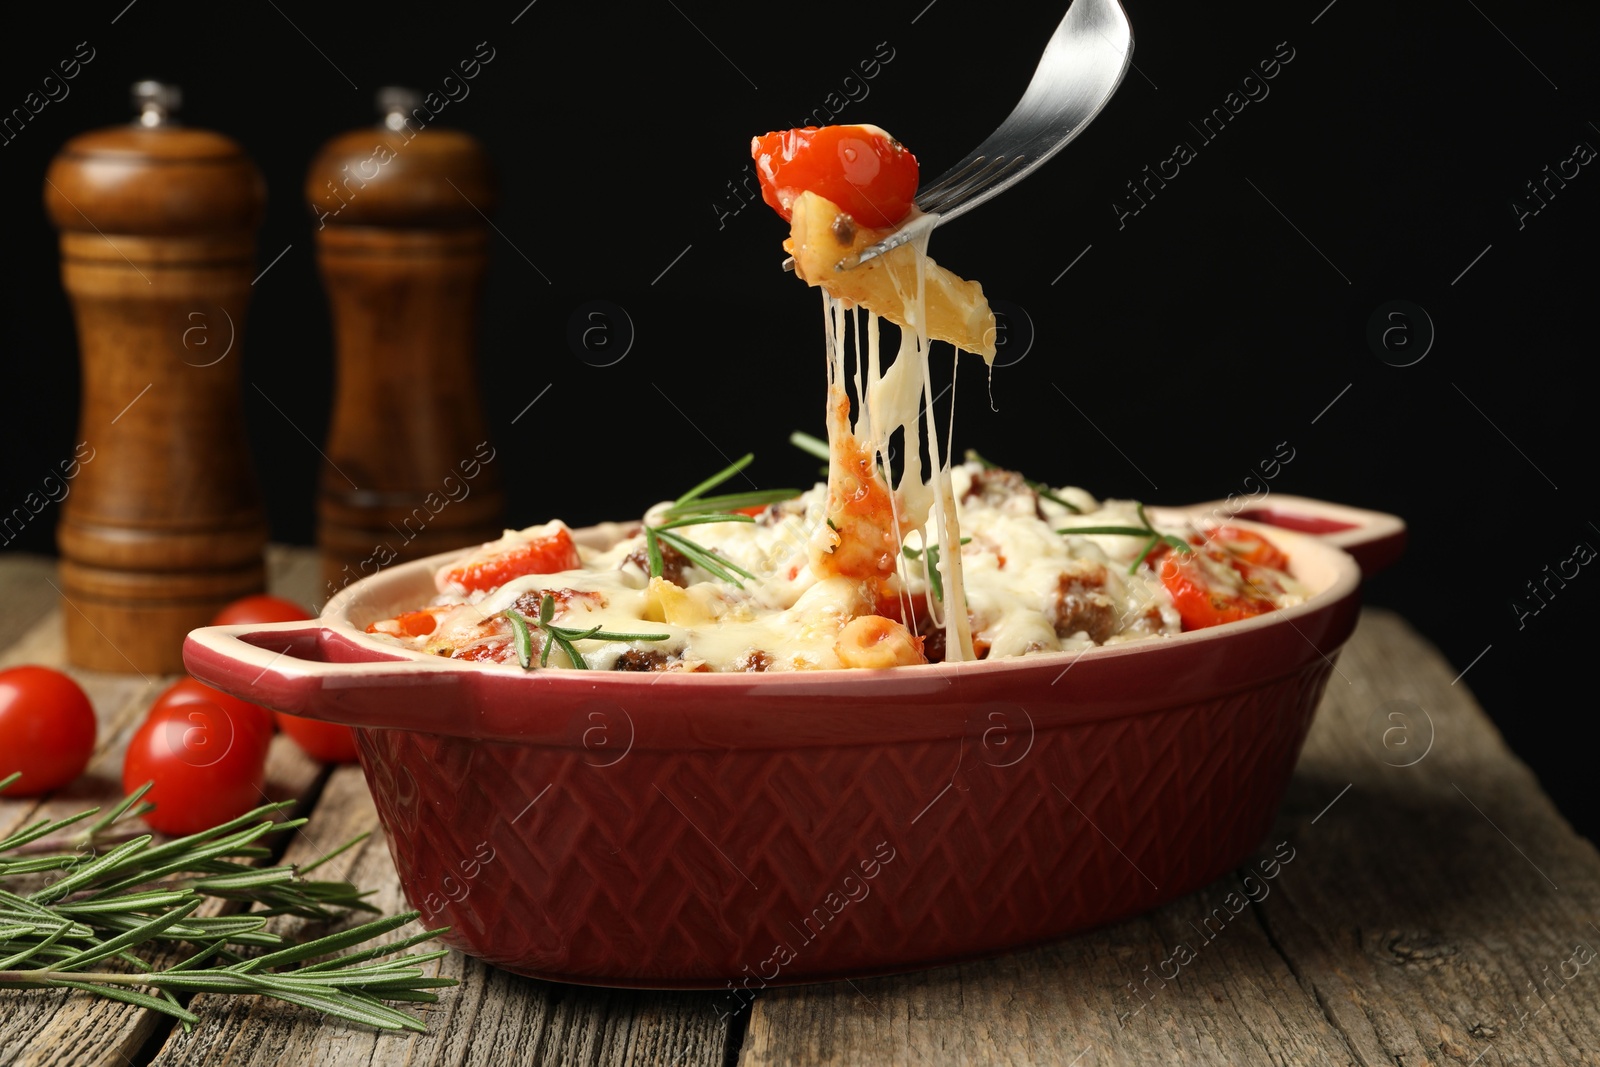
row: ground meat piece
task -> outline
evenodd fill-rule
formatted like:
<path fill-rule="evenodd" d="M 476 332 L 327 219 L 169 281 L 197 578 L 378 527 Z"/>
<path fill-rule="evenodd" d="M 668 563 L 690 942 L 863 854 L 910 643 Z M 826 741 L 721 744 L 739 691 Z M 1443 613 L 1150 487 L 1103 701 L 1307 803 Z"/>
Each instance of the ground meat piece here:
<path fill-rule="evenodd" d="M 612 669 L 621 671 L 652 672 L 665 670 L 668 658 L 665 653 L 657 649 L 629 648 L 617 657 Z"/>
<path fill-rule="evenodd" d="M 1114 600 L 1103 591 L 1107 577 L 1104 566 L 1077 560 L 1060 575 L 1057 592 L 1048 613 L 1059 637 L 1066 637 L 1079 632 L 1085 632 L 1095 644 L 1102 644 L 1117 631 L 1118 613 Z"/>
<path fill-rule="evenodd" d="M 757 649 L 751 649 L 735 662 L 735 669 L 744 672 L 765 672 L 771 667 L 772 659 L 767 652 Z"/>
<path fill-rule="evenodd" d="M 985 469 L 973 474 L 967 491 L 963 494 L 962 502 L 967 503 L 975 499 L 985 505 L 1012 515 L 1032 515 L 1042 520 L 1046 518 L 1036 491 L 1027 485 L 1021 473 L 999 469 Z"/>
<path fill-rule="evenodd" d="M 682 587 L 687 587 L 686 573 L 692 562 L 664 539 L 659 544 L 663 563 L 661 577 L 672 584 Z M 646 546 L 642 545 L 625 557 L 621 565 L 633 564 L 647 577 L 650 573 L 649 553 Z"/>
<path fill-rule="evenodd" d="M 930 616 L 924 613 L 919 615 L 916 630 L 923 640 L 922 651 L 928 663 L 945 662 L 947 648 L 947 638 L 945 628 L 933 622 Z M 975 654 L 978 659 L 986 658 L 991 644 L 978 636 L 981 626 L 980 621 L 969 612 L 968 618 Z"/>
<path fill-rule="evenodd" d="M 1126 628 L 1127 632 L 1134 632 L 1146 634 L 1159 634 L 1164 632 L 1164 621 L 1159 606 L 1151 605 L 1142 612 L 1138 613 L 1128 624 Z"/>

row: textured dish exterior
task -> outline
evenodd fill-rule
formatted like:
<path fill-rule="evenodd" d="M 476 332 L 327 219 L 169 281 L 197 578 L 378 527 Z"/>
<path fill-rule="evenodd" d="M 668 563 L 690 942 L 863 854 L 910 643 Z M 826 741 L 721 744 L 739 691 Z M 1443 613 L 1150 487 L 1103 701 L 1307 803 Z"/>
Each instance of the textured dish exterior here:
<path fill-rule="evenodd" d="M 549 671 L 462 664 L 388 646 L 360 633 L 366 622 L 425 599 L 439 557 L 403 565 L 351 587 L 314 622 L 198 630 L 185 646 L 195 676 L 268 707 L 356 725 L 363 766 L 408 899 L 456 948 L 508 969 L 551 980 L 642 987 L 741 987 L 891 972 L 1008 950 L 1140 913 L 1210 882 L 1255 850 L 1269 829 L 1337 653 L 1356 623 L 1360 574 L 1351 558 L 1304 535 L 1273 532 L 1322 591 L 1300 607 L 1176 638 L 1013 660 L 897 669 L 754 675 Z"/>
<path fill-rule="evenodd" d="M 1137 914 L 1213 881 L 1253 850 L 1268 830 L 1331 669 L 1321 658 L 1283 677 L 1231 695 L 1100 721 L 1035 729 L 1030 750 L 1012 766 L 997 766 L 1028 740 L 1025 720 L 1012 722 L 1003 745 L 980 704 L 973 730 L 949 740 L 768 750 L 631 751 L 613 767 L 603 749 L 489 743 L 393 730 L 361 730 L 362 760 L 407 896 L 453 930 L 444 940 L 495 965 L 549 980 L 641 986 L 761 985 L 883 973 L 1007 950 Z M 869 881 L 859 865 L 888 856 Z"/>

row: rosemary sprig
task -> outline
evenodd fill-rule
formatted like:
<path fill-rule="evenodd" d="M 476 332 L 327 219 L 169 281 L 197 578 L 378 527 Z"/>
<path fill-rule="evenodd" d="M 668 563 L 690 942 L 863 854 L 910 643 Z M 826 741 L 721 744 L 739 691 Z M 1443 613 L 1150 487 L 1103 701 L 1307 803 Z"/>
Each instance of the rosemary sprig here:
<path fill-rule="evenodd" d="M 1074 513 L 1081 514 L 1082 509 L 1057 494 L 1048 485 L 1022 476 L 1025 485 L 1034 490 L 1038 495 L 1055 503 Z M 974 450 L 969 449 L 965 453 L 965 459 L 969 462 L 976 462 L 988 470 L 1002 470 L 1006 469 L 986 459 Z"/>
<path fill-rule="evenodd" d="M 574 668 L 588 669 L 588 664 L 575 647 L 575 642 L 588 639 L 603 640 L 632 640 L 657 641 L 670 639 L 670 634 L 627 633 L 607 631 L 598 626 L 586 630 L 557 626 L 552 623 L 554 608 L 553 596 L 544 594 L 537 620 L 530 619 L 514 608 L 508 608 L 502 614 L 510 620 L 513 629 L 514 641 L 520 664 L 525 670 L 533 670 L 533 628 L 542 631 L 548 638 L 543 644 L 538 659 L 540 668 L 547 667 L 552 647 L 560 647 Z"/>
<path fill-rule="evenodd" d="M 793 431 L 788 439 L 789 443 L 804 452 L 823 461 L 824 465 L 819 470 L 819 476 L 826 479 L 829 474 L 829 465 L 831 457 L 827 442 L 802 431 Z"/>
<path fill-rule="evenodd" d="M 454 979 L 428 977 L 419 966 L 448 954 L 443 950 L 383 959 L 443 932 L 431 929 L 391 945 L 343 954 L 345 948 L 372 940 L 418 918 L 410 911 L 295 944 L 264 928 L 270 915 L 293 914 L 326 922 L 352 909 L 376 911 L 349 882 L 309 881 L 294 866 L 254 867 L 238 861 L 268 854 L 254 842 L 264 834 L 299 827 L 307 820 L 271 821 L 293 803 L 268 804 L 210 830 L 156 845 L 148 834 L 124 838 L 117 824 L 151 809 L 140 802 L 147 784 L 69 838 L 51 834 L 100 814 L 98 807 L 60 820 L 43 820 L 0 840 L 0 988 L 72 988 L 162 1012 L 190 1027 L 200 1019 L 180 1003 L 175 994 L 201 992 L 257 994 L 312 1007 L 344 1020 L 383 1029 L 424 1031 L 423 1022 L 382 1002 L 434 1002 L 430 989 L 454 985 Z M 247 915 L 194 916 L 207 896 L 256 904 Z M 176 964 L 159 964 L 152 954 L 176 942 L 191 942 L 198 949 Z M 39 875 L 59 871 L 62 877 L 38 886 Z M 0 778 L 0 791 L 20 776 Z M 261 947 L 271 950 L 266 955 L 244 955 Z"/>
<path fill-rule="evenodd" d="M 1103 526 L 1068 527 L 1056 530 L 1058 534 L 1086 535 L 1090 534 L 1134 536 L 1149 538 L 1142 551 L 1129 567 L 1127 574 L 1134 574 L 1139 566 L 1161 542 L 1179 551 L 1192 553 L 1193 549 L 1187 542 L 1173 535 L 1163 534 L 1156 531 L 1146 516 L 1143 504 L 1138 502 L 1136 510 L 1143 527 Z"/>
<path fill-rule="evenodd" d="M 664 522 L 654 525 L 646 524 L 644 530 L 651 577 L 660 577 L 664 570 L 663 544 L 669 545 L 716 578 L 743 589 L 740 577 L 757 581 L 756 575 L 699 544 L 678 531 L 687 526 L 726 522 L 754 523 L 755 517 L 736 513 L 732 509 L 776 503 L 796 497 L 800 492 L 792 489 L 762 490 L 708 497 L 704 495 L 747 467 L 755 457 L 749 453 L 678 497 L 663 513 Z"/>
<path fill-rule="evenodd" d="M 927 564 L 927 576 L 930 588 L 938 601 L 942 603 L 944 598 L 942 580 L 942 576 L 939 571 L 940 550 L 938 544 L 932 544 L 926 548 Z M 908 559 L 915 561 L 923 556 L 923 550 L 915 549 L 908 545 L 902 545 L 902 553 Z M 969 544 L 972 538 L 964 537 L 959 540 L 960 545 Z"/>

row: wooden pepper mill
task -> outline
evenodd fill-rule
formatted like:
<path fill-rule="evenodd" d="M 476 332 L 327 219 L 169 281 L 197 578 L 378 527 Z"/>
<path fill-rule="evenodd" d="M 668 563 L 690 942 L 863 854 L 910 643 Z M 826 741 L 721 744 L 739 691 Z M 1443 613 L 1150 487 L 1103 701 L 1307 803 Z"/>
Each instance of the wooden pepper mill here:
<path fill-rule="evenodd" d="M 475 139 L 458 131 L 436 129 L 416 92 L 388 87 L 378 93 L 381 123 L 333 138 L 310 166 L 305 191 L 315 221 L 318 262 L 330 301 L 337 358 L 336 395 L 320 489 L 318 534 L 328 595 L 395 562 L 496 538 L 502 531 L 503 493 L 481 410 L 475 366 L 476 318 L 485 268 L 494 188 L 487 155 Z"/>
<path fill-rule="evenodd" d="M 70 139 L 48 168 L 43 202 L 60 235 L 63 284 L 73 303 L 82 367 L 78 468 L 57 529 L 68 656 L 75 665 L 94 669 L 167 673 L 182 671 L 181 648 L 186 631 L 207 623 L 223 603 L 263 589 L 267 527 L 245 437 L 240 394 L 240 351 L 265 192 L 262 175 L 235 142 L 217 133 L 177 126 L 169 118 L 180 100 L 177 88 L 145 81 L 135 85 L 136 122 Z"/>

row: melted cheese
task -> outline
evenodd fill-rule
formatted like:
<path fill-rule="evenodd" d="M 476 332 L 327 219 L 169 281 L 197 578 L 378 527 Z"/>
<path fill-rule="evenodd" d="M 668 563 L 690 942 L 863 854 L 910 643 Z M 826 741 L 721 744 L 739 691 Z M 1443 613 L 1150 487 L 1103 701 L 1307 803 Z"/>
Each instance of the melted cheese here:
<path fill-rule="evenodd" d="M 909 635 L 889 618 L 868 618 L 873 634 L 893 637 L 899 662 L 913 661 L 937 637 L 944 661 L 1020 656 L 1177 634 L 1182 624 L 1171 597 L 1148 562 L 1135 564 L 1145 550 L 1145 537 L 1060 534 L 1064 527 L 1142 526 L 1136 503 L 1100 502 L 1075 487 L 1056 491 L 1078 511 L 1041 497 L 1015 473 L 953 464 L 955 373 L 947 434 L 940 442 L 929 362 L 930 333 L 957 343 L 977 335 L 982 355 L 993 357 L 993 318 L 980 288 L 937 267 L 927 256 L 928 228 L 892 254 L 849 272 L 832 272 L 840 227 L 817 224 L 834 206 L 808 192 L 796 200 L 792 246 L 801 276 L 822 289 L 827 371 L 828 481 L 748 523 L 720 522 L 693 526 L 695 542 L 760 579 L 739 585 L 724 583 L 684 561 L 668 576 L 650 577 L 641 566 L 646 538 L 638 528 L 604 551 L 580 548 L 581 570 L 521 576 L 483 594 L 441 580 L 433 633 L 411 638 L 395 619 L 373 627 L 382 638 L 438 654 L 516 663 L 507 609 L 535 618 L 546 593 L 557 603 L 553 624 L 576 630 L 663 634 L 663 640 L 584 640 L 576 643 L 588 667 L 728 671 L 840 668 L 842 647 L 851 662 L 876 665 L 882 659 L 841 644 L 841 634 L 853 620 L 893 614 L 916 628 L 925 620 L 943 632 Z M 485 550 L 512 553 L 527 540 L 549 534 L 548 526 L 511 533 Z M 885 362 L 878 311 L 901 325 L 899 350 Z M 1291 577 L 1275 574 L 1274 606 L 1287 606 L 1305 595 Z M 896 474 L 890 444 L 899 434 L 905 454 Z M 668 503 L 647 512 L 645 524 L 660 525 Z M 855 247 L 869 239 L 851 229 Z"/>
<path fill-rule="evenodd" d="M 382 639 L 433 653 L 516 664 L 509 624 L 499 613 L 521 602 L 535 614 L 539 595 L 548 591 L 561 604 L 554 622 L 571 628 L 668 634 L 666 641 L 581 641 L 577 646 L 591 667 L 612 669 L 642 655 L 651 669 L 732 671 L 828 669 L 841 666 L 834 644 L 849 620 L 877 611 L 867 582 L 813 570 L 808 543 L 812 530 L 825 529 L 830 487 L 818 484 L 798 498 L 769 509 L 754 523 L 712 523 L 693 528 L 699 544 L 763 578 L 740 589 L 689 567 L 682 587 L 651 580 L 637 564 L 646 539 L 638 529 L 603 551 L 580 547 L 581 570 L 519 577 L 488 593 L 441 593 L 428 608 L 438 620 L 433 633 L 415 638 L 378 626 Z M 1169 596 L 1148 563 L 1126 573 L 1143 548 L 1142 538 L 1113 535 L 1059 535 L 1056 530 L 1073 526 L 1127 526 L 1139 524 L 1133 501 L 1098 501 L 1078 488 L 1056 490 L 1084 512 L 1077 515 L 1023 486 L 1019 479 L 969 463 L 950 466 L 946 493 L 967 543 L 949 556 L 958 566 L 939 568 L 948 602 L 952 603 L 950 576 L 962 579 L 974 655 L 996 659 L 1177 635 L 1182 626 Z M 934 601 L 924 566 L 902 559 L 890 600 L 902 603 Z M 916 552 L 939 541 L 932 523 L 906 529 L 906 543 Z M 1300 601 L 1306 590 L 1283 575 L 1284 593 L 1274 598 L 1280 608 Z M 926 516 L 937 506 L 934 486 L 924 485 Z M 873 408 L 875 436 L 888 421 L 880 409 Z M 567 666 L 559 651 L 552 653 L 551 665 Z M 658 521 L 664 502 L 646 516 Z M 1185 533 L 1182 528 L 1161 526 L 1162 532 Z"/>

